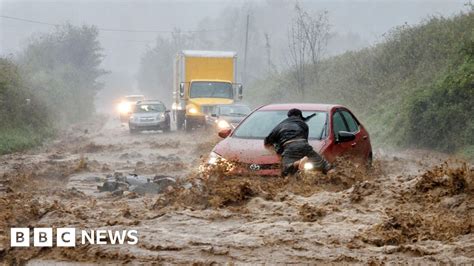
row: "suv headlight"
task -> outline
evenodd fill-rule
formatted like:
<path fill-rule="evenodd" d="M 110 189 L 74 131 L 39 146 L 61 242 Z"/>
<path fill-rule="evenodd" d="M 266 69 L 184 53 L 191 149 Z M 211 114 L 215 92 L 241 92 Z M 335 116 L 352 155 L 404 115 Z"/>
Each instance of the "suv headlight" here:
<path fill-rule="evenodd" d="M 117 109 L 118 108 L 119 113 L 124 114 L 129 113 L 131 110 L 131 104 L 127 102 L 122 102 L 118 105 Z"/>

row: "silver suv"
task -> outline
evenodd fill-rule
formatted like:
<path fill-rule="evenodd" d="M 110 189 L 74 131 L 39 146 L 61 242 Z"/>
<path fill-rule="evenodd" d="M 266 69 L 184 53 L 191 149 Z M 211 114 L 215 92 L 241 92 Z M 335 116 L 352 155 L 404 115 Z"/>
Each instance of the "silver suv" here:
<path fill-rule="evenodd" d="M 130 133 L 135 133 L 139 132 L 143 130 L 161 130 L 167 133 L 170 129 L 170 118 L 169 111 L 161 101 L 151 100 L 146 100 L 137 102 L 132 111 L 131 115 L 129 119 L 129 125 Z"/>

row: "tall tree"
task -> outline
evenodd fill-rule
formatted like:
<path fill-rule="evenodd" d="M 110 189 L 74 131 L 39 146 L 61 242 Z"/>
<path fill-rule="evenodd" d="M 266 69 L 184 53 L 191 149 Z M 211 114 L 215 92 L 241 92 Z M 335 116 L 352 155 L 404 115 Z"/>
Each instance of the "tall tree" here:
<path fill-rule="evenodd" d="M 330 27 L 328 22 L 327 11 L 311 14 L 311 15 L 298 4 L 295 4 L 295 16 L 289 29 L 288 38 L 289 57 L 288 62 L 290 69 L 292 69 L 293 77 L 296 82 L 296 89 L 299 94 L 304 96 L 306 86 L 308 81 L 308 76 L 313 83 L 318 81 L 320 63 L 325 51 L 329 37 L 329 31 Z M 307 70 L 310 65 L 312 71 Z"/>
<path fill-rule="evenodd" d="M 175 29 L 169 38 L 158 37 L 153 48 L 147 50 L 141 58 L 140 65 L 137 77 L 139 89 L 145 94 L 150 97 L 156 97 L 168 104 L 170 104 L 172 100 L 173 82 L 173 71 L 174 57 L 179 50 L 186 49 L 190 49 L 194 48 L 195 38 L 192 34 L 186 34 L 177 29 Z"/>
<path fill-rule="evenodd" d="M 20 64 L 30 84 L 43 99 L 50 103 L 50 109 L 65 122 L 73 122 L 88 118 L 94 111 L 94 98 L 103 85 L 98 81 L 99 77 L 106 73 L 100 66 L 103 59 L 102 49 L 98 40 L 98 29 L 93 26 L 84 26 L 78 27 L 70 24 L 66 24 L 56 28 L 54 32 L 41 35 L 31 41 L 20 57 Z"/>

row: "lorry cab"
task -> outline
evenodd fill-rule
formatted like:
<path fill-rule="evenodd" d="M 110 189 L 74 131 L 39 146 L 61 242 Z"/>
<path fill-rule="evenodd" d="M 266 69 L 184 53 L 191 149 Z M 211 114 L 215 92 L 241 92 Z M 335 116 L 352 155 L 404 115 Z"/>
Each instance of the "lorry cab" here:
<path fill-rule="evenodd" d="M 242 98 L 242 86 L 236 82 L 236 52 L 207 51 L 182 51 L 176 56 L 174 76 L 175 83 L 174 100 L 172 108 L 176 123 L 177 128 L 189 131 L 195 128 L 206 125 L 206 115 L 210 115 L 210 113 L 216 105 L 228 104 L 232 104 Z"/>

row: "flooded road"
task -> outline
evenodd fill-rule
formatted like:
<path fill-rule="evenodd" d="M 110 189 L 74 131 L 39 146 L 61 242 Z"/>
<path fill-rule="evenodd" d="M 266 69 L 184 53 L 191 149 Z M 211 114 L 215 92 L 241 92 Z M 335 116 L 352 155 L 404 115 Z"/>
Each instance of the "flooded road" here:
<path fill-rule="evenodd" d="M 241 263 L 324 263 L 335 262 L 367 264 L 400 263 L 474 263 L 474 170 L 472 164 L 440 154 L 434 154 L 423 151 L 398 152 L 376 151 L 374 167 L 370 172 L 355 165 L 343 164 L 333 173 L 327 176 L 316 175 L 288 179 L 253 177 L 239 177 L 201 179 L 198 173 L 199 165 L 219 139 L 212 133 L 199 131 L 189 134 L 178 132 L 164 133 L 152 132 L 130 135 L 126 126 L 121 126 L 116 119 L 102 117 L 93 122 L 72 127 L 55 141 L 39 149 L 0 157 L 0 261 L 6 264 L 19 263 L 38 265 L 54 262 L 85 263 L 214 263 L 234 262 Z M 9 231 L 11 227 L 72 227 L 80 229 L 138 230 L 138 245 L 78 245 L 74 248 L 10 248 Z M 98 191 L 108 177 L 127 176 L 132 174 L 152 179 L 157 175 L 178 180 L 176 185 L 167 186 L 161 194 L 132 191 Z"/>

